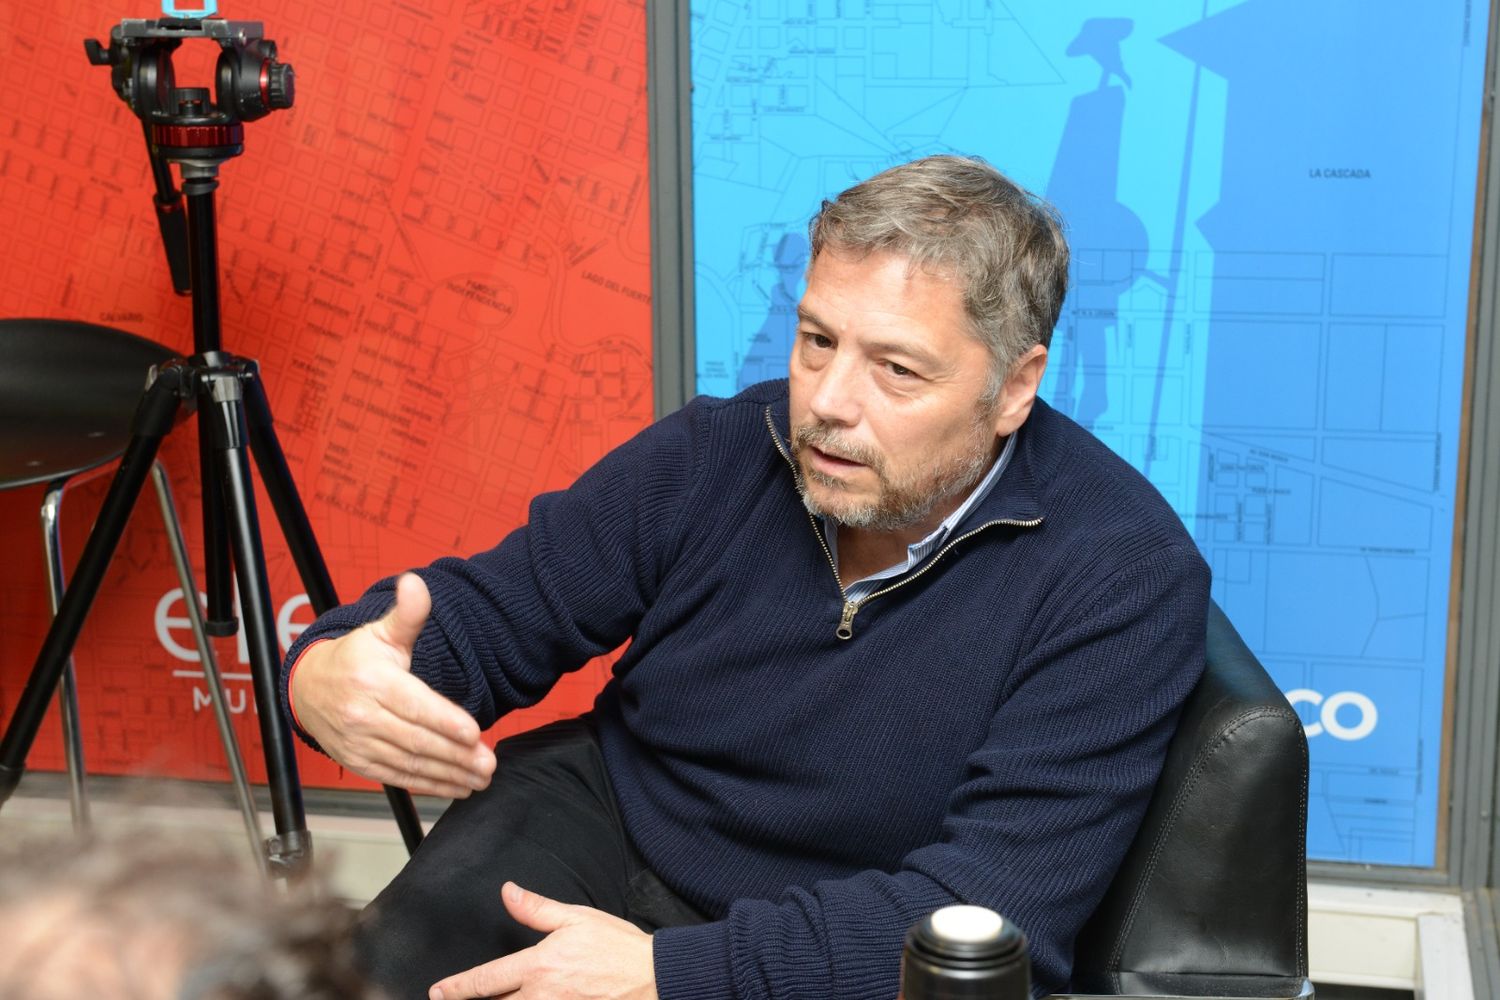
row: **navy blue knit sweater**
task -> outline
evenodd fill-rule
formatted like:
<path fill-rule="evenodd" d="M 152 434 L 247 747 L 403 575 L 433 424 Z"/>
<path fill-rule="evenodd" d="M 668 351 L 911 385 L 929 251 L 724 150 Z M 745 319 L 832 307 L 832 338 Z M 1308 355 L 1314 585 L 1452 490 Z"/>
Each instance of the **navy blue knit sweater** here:
<path fill-rule="evenodd" d="M 923 573 L 860 606 L 848 641 L 835 636 L 844 604 L 838 580 L 795 488 L 793 468 L 771 427 L 787 432 L 786 384 L 757 385 L 731 400 L 697 399 L 609 454 L 567 490 L 536 497 L 528 524 L 479 556 L 440 560 L 420 573 L 433 595 L 433 613 L 415 648 L 415 672 L 487 725 L 503 712 L 538 701 L 562 673 L 631 639 L 596 707 L 604 757 L 630 837 L 653 869 L 684 897 L 719 920 L 655 933 L 655 967 L 662 1000 L 894 998 L 904 931 L 923 914 L 956 900 L 992 906 L 1028 932 L 1038 992 L 1067 984 L 1075 934 L 1097 903 L 1141 819 L 1181 703 L 1201 673 L 1209 572 L 1178 520 L 1153 487 L 1088 433 L 1040 401 L 1022 429 L 1010 468 Z M 393 600 L 390 579 L 311 626 L 288 654 L 380 616 Z"/>

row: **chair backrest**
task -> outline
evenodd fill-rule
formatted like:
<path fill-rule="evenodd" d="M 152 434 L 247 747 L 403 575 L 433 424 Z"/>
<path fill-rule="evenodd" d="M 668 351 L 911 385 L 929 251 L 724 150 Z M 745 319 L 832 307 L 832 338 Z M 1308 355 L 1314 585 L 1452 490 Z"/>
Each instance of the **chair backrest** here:
<path fill-rule="evenodd" d="M 1307 975 L 1305 846 L 1308 768 L 1307 741 L 1299 718 L 1216 604 L 1209 610 L 1206 671 L 1185 705 L 1160 778 L 1141 827 L 1103 901 L 1077 941 L 1074 989 L 1091 992 L 1216 996 L 1278 995 L 1282 979 L 1293 996 Z"/>

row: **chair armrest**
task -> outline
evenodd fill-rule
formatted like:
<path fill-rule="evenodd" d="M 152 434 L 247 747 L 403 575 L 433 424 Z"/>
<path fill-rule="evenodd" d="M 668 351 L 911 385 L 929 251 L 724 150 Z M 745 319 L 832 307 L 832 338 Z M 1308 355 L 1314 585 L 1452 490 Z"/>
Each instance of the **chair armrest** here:
<path fill-rule="evenodd" d="M 1134 974 L 1122 977 L 1121 992 L 1106 994 L 1069 992 L 1049 995 L 1045 1000 L 1313 1000 L 1315 993 L 1311 981 L 1305 978 L 1264 976 L 1197 976 L 1166 974 Z"/>

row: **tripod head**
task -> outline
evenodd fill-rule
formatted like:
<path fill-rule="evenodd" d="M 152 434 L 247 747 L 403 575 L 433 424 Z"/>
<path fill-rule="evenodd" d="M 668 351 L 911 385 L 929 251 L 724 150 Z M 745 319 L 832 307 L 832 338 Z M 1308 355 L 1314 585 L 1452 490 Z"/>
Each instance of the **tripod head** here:
<path fill-rule="evenodd" d="M 263 37 L 262 23 L 169 17 L 155 20 L 125 19 L 112 29 L 108 48 L 92 38 L 83 41 L 91 64 L 111 67 L 114 91 L 141 121 L 157 190 L 154 203 L 175 291 L 186 296 L 191 290 L 188 256 L 188 235 L 183 217 L 181 196 L 174 184 L 169 164 L 178 163 L 185 184 L 212 190 L 220 163 L 243 152 L 243 122 L 259 119 L 278 109 L 291 108 L 294 98 L 294 74 L 291 65 L 277 61 L 276 43 Z M 222 50 L 216 65 L 214 95 L 205 87 L 177 87 L 171 55 L 186 39 L 205 38 L 215 41 Z"/>
<path fill-rule="evenodd" d="M 294 74 L 291 65 L 277 61 L 276 43 L 263 37 L 260 22 L 236 22 L 214 19 L 166 18 L 154 20 L 126 19 L 112 29 L 108 49 L 92 38 L 84 42 L 91 64 L 112 66 L 112 83 L 117 94 L 148 127 L 153 153 L 175 163 L 221 162 L 243 151 L 243 122 L 256 120 L 277 109 L 291 108 L 294 98 Z M 209 38 L 222 47 L 215 71 L 215 99 L 211 100 L 207 87 L 176 87 L 171 54 L 189 38 Z"/>

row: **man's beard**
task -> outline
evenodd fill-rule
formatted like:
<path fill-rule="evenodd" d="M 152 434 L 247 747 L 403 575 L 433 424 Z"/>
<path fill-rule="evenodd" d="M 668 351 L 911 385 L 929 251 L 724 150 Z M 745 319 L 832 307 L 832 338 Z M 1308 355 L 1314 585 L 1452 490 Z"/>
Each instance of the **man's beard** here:
<path fill-rule="evenodd" d="M 935 468 L 919 468 L 899 479 L 887 475 L 884 458 L 875 450 L 841 438 L 837 428 L 824 422 L 793 427 L 792 448 L 801 472 L 796 485 L 806 508 L 815 515 L 827 517 L 845 527 L 877 531 L 904 530 L 925 521 L 939 504 L 970 491 L 984 475 L 994 457 L 993 437 L 986 437 L 988 407 L 978 412 L 971 430 L 975 445 Z M 879 487 L 875 499 L 863 502 L 839 497 L 820 503 L 812 497 L 805 479 L 841 494 L 849 488 L 843 480 L 826 474 L 800 461 L 809 446 L 833 456 L 862 464 L 875 473 Z"/>

